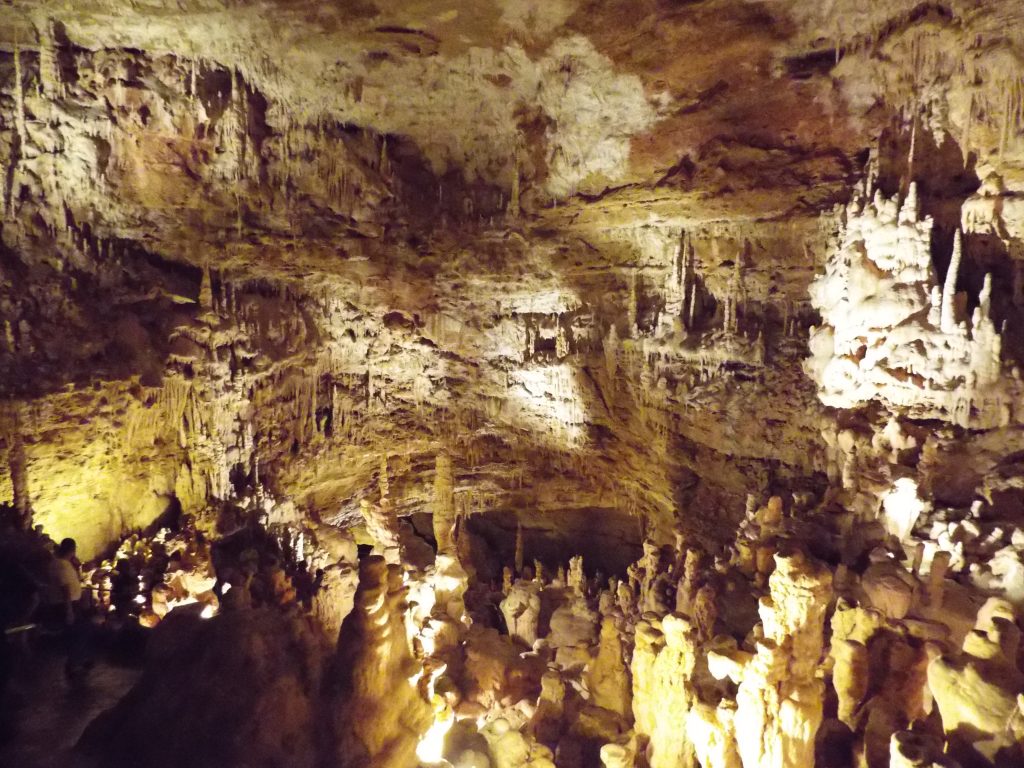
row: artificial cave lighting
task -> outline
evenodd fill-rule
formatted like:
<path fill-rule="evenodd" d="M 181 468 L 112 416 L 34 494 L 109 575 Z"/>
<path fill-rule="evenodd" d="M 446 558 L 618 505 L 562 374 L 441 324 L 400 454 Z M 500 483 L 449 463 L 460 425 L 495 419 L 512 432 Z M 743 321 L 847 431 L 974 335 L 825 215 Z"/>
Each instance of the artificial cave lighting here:
<path fill-rule="evenodd" d="M 1017 0 L 642 3 L 520 0 L 423 2 L 8 0 L 0 5 L 0 766 L 163 768 L 1014 768 L 1024 765 L 1024 343 L 1024 6 Z"/>

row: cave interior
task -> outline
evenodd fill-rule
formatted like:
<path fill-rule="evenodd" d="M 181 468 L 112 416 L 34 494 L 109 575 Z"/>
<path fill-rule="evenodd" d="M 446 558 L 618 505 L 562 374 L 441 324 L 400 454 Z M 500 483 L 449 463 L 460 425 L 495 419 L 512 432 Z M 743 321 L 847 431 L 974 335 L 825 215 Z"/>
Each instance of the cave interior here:
<path fill-rule="evenodd" d="M 0 764 L 34 768 L 1006 768 L 1024 766 L 1024 215 L 1024 5 L 1014 0 L 83 0 L 10 0 L 0 4 L 0 682 Z M 75 720 L 58 718 L 62 695 L 74 695 Z M 67 657 L 68 679 L 39 677 Z"/>

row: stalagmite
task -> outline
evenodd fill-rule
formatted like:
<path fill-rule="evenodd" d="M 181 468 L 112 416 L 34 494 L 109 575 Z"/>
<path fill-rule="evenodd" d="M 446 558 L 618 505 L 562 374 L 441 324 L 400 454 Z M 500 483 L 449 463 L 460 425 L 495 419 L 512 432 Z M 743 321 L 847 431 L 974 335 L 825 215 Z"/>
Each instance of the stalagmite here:
<path fill-rule="evenodd" d="M 631 694 L 629 677 L 623 658 L 623 650 L 620 636 L 615 617 L 609 615 L 602 618 L 597 654 L 587 670 L 588 686 L 594 705 L 608 710 L 625 719 L 631 718 Z"/>
<path fill-rule="evenodd" d="M 606 744 L 601 749 L 600 756 L 603 768 L 634 768 L 636 757 L 635 753 L 630 747 L 616 744 Z"/>
<path fill-rule="evenodd" d="M 833 660 L 833 685 L 838 697 L 838 719 L 851 728 L 855 727 L 855 715 L 868 690 L 869 680 L 868 664 L 869 660 L 867 648 L 861 641 L 847 639 L 833 639 L 831 653 Z"/>
<path fill-rule="evenodd" d="M 928 685 L 938 707 L 953 755 L 974 761 L 1004 759 L 1024 760 L 1024 674 L 1017 667 L 1017 655 L 1020 645 L 1020 633 L 1014 609 L 1005 601 L 992 599 L 979 611 L 976 627 L 965 638 L 961 655 L 943 655 L 932 661 L 927 670 Z"/>
<path fill-rule="evenodd" d="M 756 653 L 741 668 L 736 699 L 735 730 L 739 754 L 744 768 L 786 768 L 793 765 L 813 764 L 815 734 L 822 720 L 823 685 L 815 674 L 823 649 L 824 616 L 831 596 L 831 572 L 822 564 L 797 555 L 776 555 L 776 568 L 769 580 L 769 595 L 761 599 L 759 609 L 765 638 L 756 642 Z"/>
<path fill-rule="evenodd" d="M 920 206 L 917 183 L 912 181 L 909 186 L 907 194 L 900 209 L 899 219 L 900 223 L 913 223 L 919 221 L 920 211 Z"/>
<path fill-rule="evenodd" d="M 510 637 L 532 647 L 538 638 L 541 603 L 540 597 L 541 585 L 538 581 L 517 581 L 499 605 Z"/>
<path fill-rule="evenodd" d="M 687 735 L 693 745 L 699 765 L 703 768 L 741 768 L 742 764 L 737 749 L 734 725 L 735 709 L 729 706 L 720 706 L 716 708 L 698 702 L 688 713 L 686 724 Z"/>
<path fill-rule="evenodd" d="M 889 768 L 957 768 L 955 761 L 943 754 L 943 746 L 937 739 L 907 731 L 900 731 L 892 735 Z"/>
<path fill-rule="evenodd" d="M 856 199 L 846 208 L 846 222 L 839 243 L 830 254 L 824 273 L 811 285 L 811 302 L 822 314 L 825 324 L 812 332 L 809 342 L 812 354 L 804 368 L 818 386 L 821 400 L 832 407 L 851 407 L 875 399 L 916 414 L 953 420 L 961 425 L 994 426 L 1005 423 L 1008 415 L 1002 405 L 1006 383 L 1002 381 L 1001 340 L 986 312 L 978 311 L 968 324 L 956 318 L 956 283 L 962 257 L 962 237 L 958 230 L 943 289 L 938 292 L 930 255 L 933 221 L 918 218 L 912 198 L 904 202 L 897 221 L 897 199 L 887 199 L 877 191 L 873 200 Z"/>
<path fill-rule="evenodd" d="M 955 305 L 956 287 L 962 254 L 962 236 L 959 229 L 955 232 L 952 256 L 946 275 L 942 294 L 941 311 L 941 328 L 943 332 L 950 333 L 954 332 L 956 326 Z"/>
<path fill-rule="evenodd" d="M 340 766 L 355 768 L 413 768 L 419 765 L 416 750 L 419 740 L 431 723 L 431 708 L 413 682 L 421 672 L 411 655 L 402 618 L 406 591 L 398 567 L 386 564 L 382 558 L 373 556 L 362 560 L 354 609 L 343 626 L 332 680 L 345 705 L 333 717 L 336 760 Z"/>
<path fill-rule="evenodd" d="M 636 732 L 649 739 L 650 768 L 674 768 L 692 761 L 693 748 L 687 737 L 686 723 L 694 695 L 689 685 L 696 667 L 696 637 L 689 623 L 684 619 L 670 615 L 662 620 L 660 627 L 643 621 L 637 626 L 632 664 L 633 694 L 633 710 Z"/>

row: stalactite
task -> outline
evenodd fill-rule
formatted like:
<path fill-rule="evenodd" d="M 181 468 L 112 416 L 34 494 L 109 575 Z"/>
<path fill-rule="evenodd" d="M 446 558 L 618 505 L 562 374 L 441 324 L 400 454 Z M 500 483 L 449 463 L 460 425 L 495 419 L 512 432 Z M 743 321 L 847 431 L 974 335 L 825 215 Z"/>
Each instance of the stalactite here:
<path fill-rule="evenodd" d="M 556 333 L 556 357 L 559 359 L 566 357 L 570 352 L 565 330 L 561 322 L 556 319 L 557 324 Z"/>
<path fill-rule="evenodd" d="M 382 500 L 389 498 L 390 488 L 388 465 L 388 458 L 386 453 L 381 454 L 379 462 L 378 481 L 379 494 Z"/>
<path fill-rule="evenodd" d="M 214 306 L 211 271 L 209 265 L 203 267 L 198 301 L 201 310 L 206 311 L 212 311 Z"/>
<path fill-rule="evenodd" d="M 521 213 L 520 204 L 520 153 L 518 137 L 513 144 L 513 166 L 510 195 L 507 210 L 507 215 L 513 219 L 518 219 Z"/>
<path fill-rule="evenodd" d="M 965 156 L 968 156 L 971 150 L 971 145 L 970 136 L 974 118 L 975 108 L 975 94 L 972 90 L 968 104 L 968 107 L 960 142 L 961 148 Z"/>
<path fill-rule="evenodd" d="M 15 124 L 18 136 L 22 145 L 26 144 L 28 140 L 23 75 L 20 47 L 15 41 L 13 56 L 14 69 Z"/>
<path fill-rule="evenodd" d="M 638 316 L 638 288 L 637 284 L 638 280 L 637 270 L 634 267 L 630 272 L 630 276 L 629 291 L 627 309 L 627 322 L 630 338 L 637 338 L 639 334 L 639 329 L 637 324 Z"/>
<path fill-rule="evenodd" d="M 1001 163 L 1004 159 L 1011 131 L 1012 89 L 1003 87 L 1002 92 L 1004 97 L 1004 101 L 999 129 L 999 141 L 997 155 Z"/>
<path fill-rule="evenodd" d="M 681 309 L 683 315 L 687 321 L 687 327 L 692 328 L 694 316 L 696 297 L 696 284 L 694 280 L 695 255 L 692 239 L 692 234 L 688 231 L 684 231 L 682 247 L 682 262 L 680 270 L 680 291 L 684 305 Z"/>
<path fill-rule="evenodd" d="M 688 326 L 692 330 L 695 326 L 697 303 L 697 286 L 695 282 L 691 287 L 690 292 Z"/>
<path fill-rule="evenodd" d="M 38 29 L 39 41 L 39 75 L 40 87 L 42 95 L 48 98 L 54 98 L 62 96 L 63 86 L 61 80 L 56 47 L 53 32 L 53 23 L 50 19 L 40 24 Z"/>

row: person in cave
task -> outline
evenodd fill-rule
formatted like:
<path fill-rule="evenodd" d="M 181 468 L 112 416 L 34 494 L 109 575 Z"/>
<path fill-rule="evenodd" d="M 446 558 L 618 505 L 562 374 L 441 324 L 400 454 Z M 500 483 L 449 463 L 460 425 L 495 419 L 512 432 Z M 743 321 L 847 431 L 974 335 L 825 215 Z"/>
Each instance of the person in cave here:
<path fill-rule="evenodd" d="M 43 608 L 44 623 L 61 634 L 66 644 L 68 655 L 65 671 L 70 680 L 79 681 L 85 677 L 93 665 L 91 619 L 86 601 L 84 600 L 77 556 L 77 544 L 73 538 L 65 538 L 59 544 L 54 557 L 47 566 L 47 601 Z"/>
<path fill-rule="evenodd" d="M 10 559 L 0 557 L 0 744 L 11 734 L 13 699 L 9 692 L 17 667 L 17 657 L 25 650 L 18 645 L 24 645 L 28 633 L 33 627 L 31 617 L 37 608 L 39 600 L 39 590 L 37 584 L 23 564 Z"/>
<path fill-rule="evenodd" d="M 306 611 L 312 610 L 312 602 L 315 595 L 315 586 L 314 577 L 309 564 L 308 560 L 303 560 L 296 565 L 290 575 L 292 583 L 294 587 L 298 601 Z"/>
<path fill-rule="evenodd" d="M 137 605 L 135 599 L 139 591 L 139 575 L 130 558 L 124 558 L 118 561 L 112 579 L 111 599 L 119 618 L 124 619 L 136 610 Z"/>
<path fill-rule="evenodd" d="M 56 543 L 45 531 L 43 525 L 35 525 L 33 529 L 34 535 L 45 548 L 53 554 L 56 550 Z"/>

